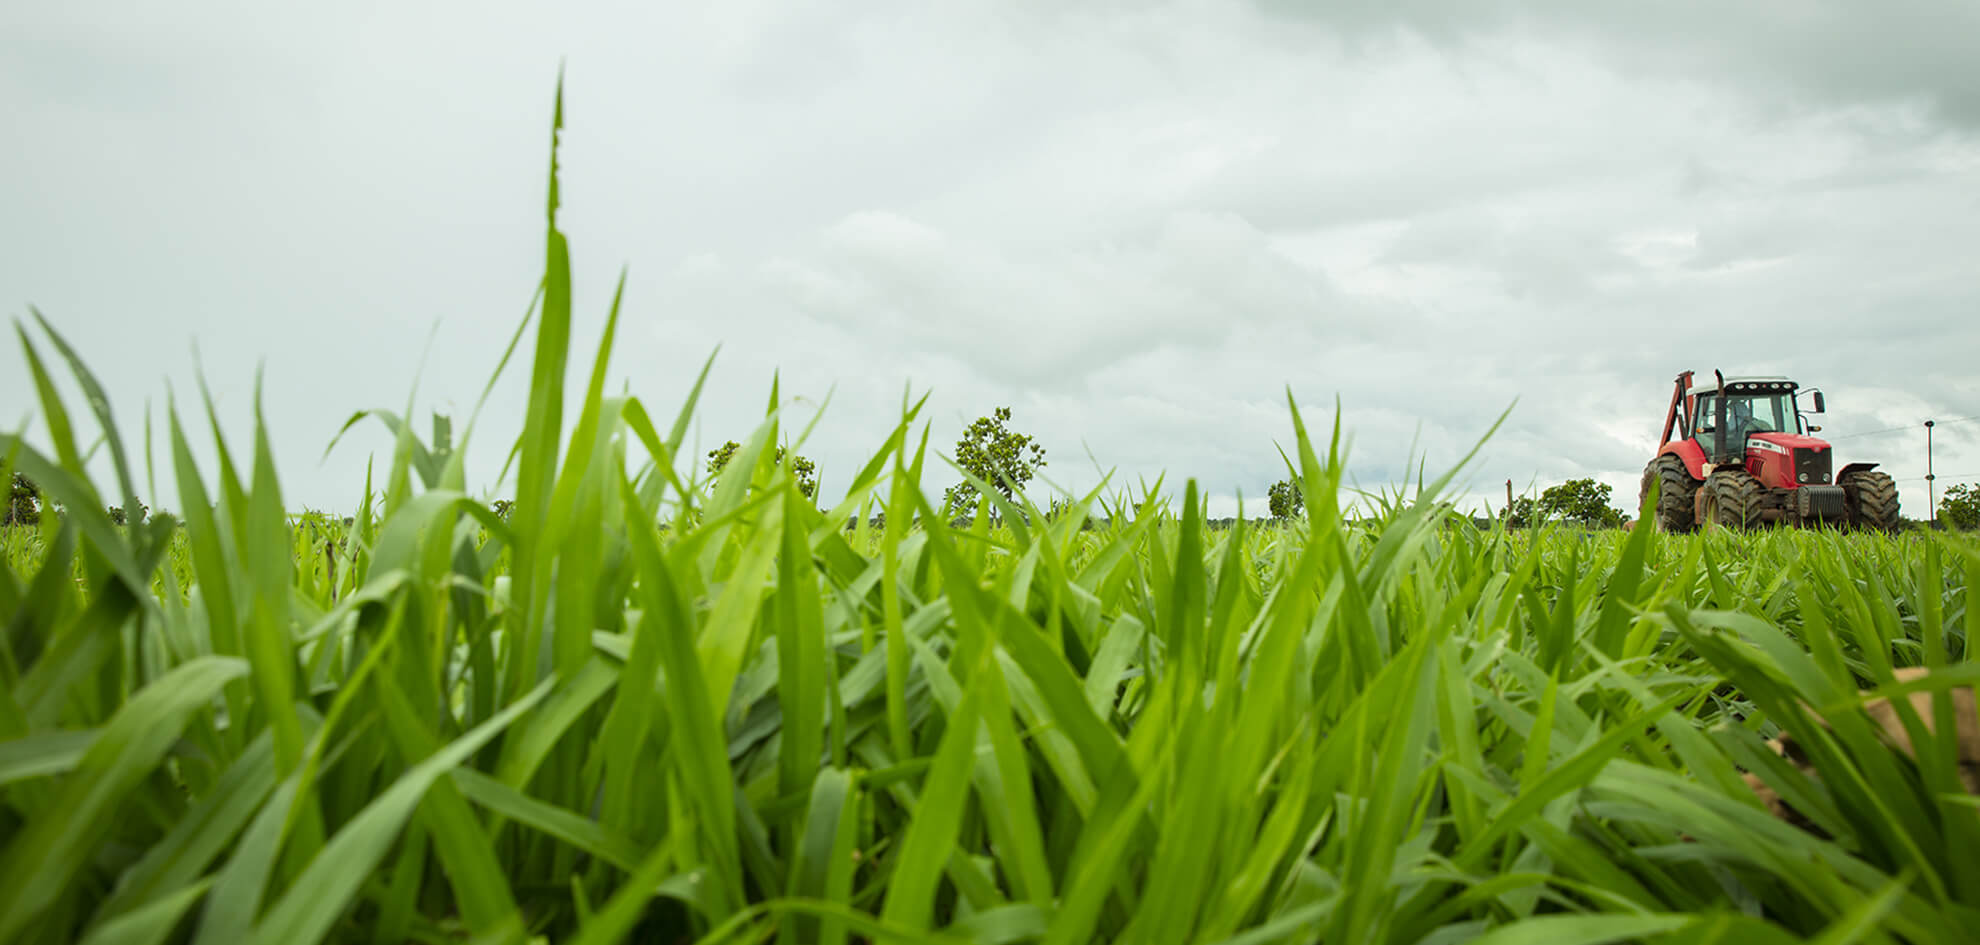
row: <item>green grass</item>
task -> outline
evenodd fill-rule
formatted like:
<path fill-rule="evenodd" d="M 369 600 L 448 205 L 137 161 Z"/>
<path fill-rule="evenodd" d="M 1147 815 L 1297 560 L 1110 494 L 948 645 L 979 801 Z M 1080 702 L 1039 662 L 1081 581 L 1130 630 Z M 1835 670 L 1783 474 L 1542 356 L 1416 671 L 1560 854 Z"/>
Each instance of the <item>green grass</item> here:
<path fill-rule="evenodd" d="M 392 414 L 397 453 L 344 527 L 287 516 L 266 423 L 237 458 L 204 403 L 217 466 L 195 467 L 191 425 L 174 408 L 165 437 L 185 517 L 118 528 L 100 510 L 139 492 L 107 405 L 92 401 L 119 481 L 100 492 L 40 350 L 52 344 L 86 392 L 96 385 L 51 329 L 21 339 L 54 455 L 0 437 L 0 453 L 73 511 L 36 527 L 1 530 L 0 942 L 682 941 L 1265 942 L 1962 941 L 1980 924 L 1980 815 L 1962 792 L 1951 739 L 1923 737 L 1917 765 L 1890 751 L 1847 706 L 1860 686 L 1890 692 L 1971 684 L 1980 547 L 1958 536 L 1477 531 L 1439 504 L 1443 480 L 1406 495 L 1365 497 L 1357 521 L 1343 520 L 1340 429 L 1318 442 L 1287 412 L 1309 517 L 1282 527 L 1209 529 L 1195 482 L 1176 495 L 1097 490 L 1053 522 L 1005 508 L 1002 526 L 948 527 L 927 500 L 949 476 L 910 404 L 834 507 L 820 511 L 771 456 L 791 436 L 775 406 L 713 484 L 674 474 L 700 379 L 655 382 L 689 392 L 664 428 L 637 398 L 604 395 L 609 329 L 581 403 L 561 403 L 572 315 L 552 164 L 551 219 L 511 518 L 472 497 L 456 445 L 422 441 Z M 1825 831 L 1821 837 L 1771 819 L 1739 777 L 1753 769 Z M 1809 746 L 1817 780 L 1768 754 L 1762 740 L 1785 725 Z M 1940 666 L 1930 681 L 1897 687 L 1894 666 Z M 842 527 L 884 508 L 886 526 Z"/>

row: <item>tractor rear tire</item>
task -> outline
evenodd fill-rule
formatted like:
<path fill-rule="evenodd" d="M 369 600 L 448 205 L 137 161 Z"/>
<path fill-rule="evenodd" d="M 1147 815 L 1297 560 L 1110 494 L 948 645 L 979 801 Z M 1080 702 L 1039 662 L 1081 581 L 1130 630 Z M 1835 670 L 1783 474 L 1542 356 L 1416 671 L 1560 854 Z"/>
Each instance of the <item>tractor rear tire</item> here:
<path fill-rule="evenodd" d="M 1838 484 L 1844 487 L 1848 503 L 1850 524 L 1854 527 L 1875 529 L 1887 532 L 1897 532 L 1901 523 L 1898 492 L 1894 481 L 1887 473 L 1872 470 L 1853 472 L 1841 478 Z"/>
<path fill-rule="evenodd" d="M 1647 465 L 1643 473 L 1638 506 L 1639 510 L 1647 499 L 1653 483 L 1660 484 L 1658 502 L 1651 514 L 1656 530 L 1673 533 L 1687 533 L 1695 530 L 1694 497 L 1700 483 L 1691 477 L 1682 459 L 1674 455 L 1664 453 Z"/>
<path fill-rule="evenodd" d="M 1756 478 L 1742 469 L 1727 469 L 1711 472 L 1704 484 L 1706 525 L 1743 529 L 1756 526 L 1761 523 L 1760 512 L 1764 491 Z"/>

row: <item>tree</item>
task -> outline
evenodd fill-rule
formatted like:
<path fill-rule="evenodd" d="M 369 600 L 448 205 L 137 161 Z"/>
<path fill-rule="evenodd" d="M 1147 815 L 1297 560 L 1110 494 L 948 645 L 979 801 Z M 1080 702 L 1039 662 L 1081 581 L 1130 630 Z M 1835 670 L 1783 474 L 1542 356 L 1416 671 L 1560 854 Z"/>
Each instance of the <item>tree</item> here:
<path fill-rule="evenodd" d="M 1938 510 L 1939 518 L 1952 527 L 1967 530 L 1980 528 L 1980 487 L 1969 484 L 1959 484 L 1948 488 L 1941 499 Z"/>
<path fill-rule="evenodd" d="M 815 498 L 817 487 L 815 463 L 808 458 L 798 455 L 791 462 L 792 473 L 796 479 L 799 491 L 808 499 Z M 732 440 L 709 452 L 707 469 L 711 477 L 719 476 L 740 448 L 740 444 Z M 786 452 L 784 446 L 777 446 L 773 456 L 773 463 L 781 465 L 785 462 Z"/>
<path fill-rule="evenodd" d="M 23 474 L 16 472 L 11 477 L 8 501 L 4 510 L 0 510 L 0 524 L 35 524 L 39 522 L 38 491 L 34 483 Z"/>
<path fill-rule="evenodd" d="M 1505 514 L 1508 527 L 1529 527 L 1536 523 L 1536 502 L 1530 497 L 1521 496 L 1514 499 Z"/>
<path fill-rule="evenodd" d="M 708 453 L 707 471 L 711 477 L 719 476 L 726 467 L 741 446 L 735 441 L 729 440 L 720 447 Z"/>
<path fill-rule="evenodd" d="M 126 509 L 121 506 L 109 506 L 106 511 L 113 524 L 120 526 L 126 525 L 128 521 L 128 515 Z M 144 521 L 148 512 L 148 507 L 140 502 L 137 506 L 137 520 L 140 522 Z"/>
<path fill-rule="evenodd" d="M 1273 483 L 1268 489 L 1269 510 L 1273 519 L 1286 520 L 1297 516 L 1303 508 L 1304 501 L 1302 491 L 1298 483 L 1290 478 Z"/>
<path fill-rule="evenodd" d="M 992 416 L 981 417 L 971 424 L 957 442 L 955 460 L 962 469 L 995 488 L 1008 499 L 1013 498 L 1032 477 L 1035 470 L 1046 465 L 1045 450 L 1031 435 L 1016 432 L 1007 427 L 1012 411 L 1007 407 L 997 407 Z M 946 490 L 945 497 L 951 509 L 966 511 L 977 504 L 977 489 L 966 480 Z"/>
<path fill-rule="evenodd" d="M 1621 527 L 1623 514 L 1609 505 L 1613 487 L 1588 479 L 1577 479 L 1548 488 L 1541 494 L 1537 511 L 1542 520 L 1558 519 L 1590 527 Z"/>

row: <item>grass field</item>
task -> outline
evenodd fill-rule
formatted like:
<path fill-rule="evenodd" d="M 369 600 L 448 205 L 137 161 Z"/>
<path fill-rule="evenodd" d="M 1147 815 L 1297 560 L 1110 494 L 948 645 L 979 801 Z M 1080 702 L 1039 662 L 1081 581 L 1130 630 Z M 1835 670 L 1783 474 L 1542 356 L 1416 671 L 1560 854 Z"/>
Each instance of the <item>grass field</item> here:
<path fill-rule="evenodd" d="M 50 331 L 23 350 L 41 391 L 49 455 L 0 437 L 0 454 L 71 511 L 0 533 L 0 942 L 1965 942 L 1980 927 L 1980 812 L 1962 788 L 1948 714 L 1915 734 L 1916 764 L 1881 741 L 1859 711 L 1859 687 L 1888 694 L 1972 684 L 1969 640 L 1979 629 L 1980 550 L 1969 538 L 1808 533 L 1482 532 L 1445 512 L 1442 483 L 1364 502 L 1354 522 L 1336 511 L 1346 457 L 1288 409 L 1309 518 L 1280 527 L 1209 530 L 1192 481 L 1173 494 L 1099 491 L 1053 522 L 1006 510 L 952 529 L 925 498 L 943 483 L 913 405 L 876 445 L 837 507 L 804 500 L 770 451 L 791 433 L 774 410 L 712 484 L 673 473 L 695 397 L 661 425 L 639 400 L 603 394 L 610 328 L 581 403 L 563 404 L 571 318 L 566 244 L 555 228 L 555 162 L 541 306 L 535 311 L 528 405 L 506 520 L 472 496 L 457 451 L 434 451 L 394 416 L 399 448 L 345 528 L 290 519 L 259 417 L 255 442 L 239 455 L 217 425 L 174 415 L 164 439 L 184 517 L 119 527 L 99 510 L 136 493 L 139 459 L 108 429 L 113 492 L 84 476 L 79 424 L 55 395 L 51 365 L 66 363 L 111 429 L 83 362 Z M 1791 827 L 1768 813 L 1740 776 L 1755 771 L 1816 828 Z M 1813 779 L 1763 741 L 1785 727 L 1801 738 Z M 220 457 L 195 469 L 193 439 L 204 427 Z M 1896 667 L 1936 668 L 1926 682 L 1894 683 Z"/>

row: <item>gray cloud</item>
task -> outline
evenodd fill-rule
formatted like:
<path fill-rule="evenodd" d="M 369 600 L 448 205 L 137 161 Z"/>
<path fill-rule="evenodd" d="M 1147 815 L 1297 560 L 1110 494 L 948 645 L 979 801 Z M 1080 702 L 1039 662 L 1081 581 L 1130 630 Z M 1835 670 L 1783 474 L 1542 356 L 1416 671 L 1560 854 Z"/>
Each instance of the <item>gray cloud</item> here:
<path fill-rule="evenodd" d="M 1692 0 L 1651 4 L 1573 0 L 1518 0 L 1478 3 L 1461 0 L 1350 0 L 1338 3 L 1309 3 L 1298 0 L 1257 0 L 1260 8 L 1291 19 L 1325 25 L 1357 44 L 1372 44 L 1403 30 L 1444 46 L 1490 50 L 1509 33 L 1592 47 L 1620 70 L 1658 77 L 1722 82 L 1767 95 L 1782 108 L 1817 110 L 1838 105 L 1916 104 L 1930 109 L 1947 121 L 1970 129 L 1980 125 L 1980 74 L 1973 67 L 1980 28 L 1980 7 L 1915 0 L 1868 5 L 1841 0 L 1816 0 L 1787 4 L 1723 4 Z"/>

